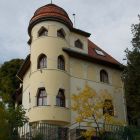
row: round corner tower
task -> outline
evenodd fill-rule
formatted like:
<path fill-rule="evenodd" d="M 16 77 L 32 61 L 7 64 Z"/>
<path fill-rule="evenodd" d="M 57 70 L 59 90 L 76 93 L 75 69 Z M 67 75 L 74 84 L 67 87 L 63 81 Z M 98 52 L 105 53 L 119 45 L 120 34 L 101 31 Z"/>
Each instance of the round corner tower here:
<path fill-rule="evenodd" d="M 70 109 L 69 111 L 70 103 L 70 88 L 69 65 L 69 57 L 63 50 L 63 48 L 70 48 L 69 41 L 70 31 L 73 25 L 68 15 L 65 10 L 53 4 L 48 4 L 38 9 L 30 21 L 28 31 L 30 38 L 30 63 L 31 61 L 30 70 L 30 98 L 32 101 L 30 105 L 29 115 L 30 122 L 34 122 L 43 121 L 47 122 L 61 125 L 70 123 Z"/>

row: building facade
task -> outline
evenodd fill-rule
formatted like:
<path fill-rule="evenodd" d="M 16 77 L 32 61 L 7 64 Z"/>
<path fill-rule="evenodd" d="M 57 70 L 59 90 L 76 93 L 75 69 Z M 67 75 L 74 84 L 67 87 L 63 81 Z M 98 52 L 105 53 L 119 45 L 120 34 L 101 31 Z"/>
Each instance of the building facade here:
<path fill-rule="evenodd" d="M 75 121 L 75 113 L 72 112 L 71 107 L 71 95 L 80 91 L 82 91 L 86 84 L 97 91 L 97 93 L 103 90 L 112 96 L 112 101 L 114 109 L 114 116 L 119 119 L 126 122 L 125 100 L 124 97 L 123 84 L 121 79 L 121 75 L 122 71 L 121 64 L 95 44 L 89 39 L 90 33 L 77 29 L 74 26 L 65 10 L 54 4 L 49 4 L 44 6 L 37 9 L 30 21 L 28 31 L 30 38 L 28 42 L 30 49 L 30 53 L 21 67 L 17 75 L 22 82 L 21 86 L 22 100 L 22 104 L 27 111 L 27 115 L 30 123 L 37 122 L 46 122 L 52 124 L 56 124 L 62 126 L 74 123 Z M 21 98 L 16 102 L 20 102 Z"/>

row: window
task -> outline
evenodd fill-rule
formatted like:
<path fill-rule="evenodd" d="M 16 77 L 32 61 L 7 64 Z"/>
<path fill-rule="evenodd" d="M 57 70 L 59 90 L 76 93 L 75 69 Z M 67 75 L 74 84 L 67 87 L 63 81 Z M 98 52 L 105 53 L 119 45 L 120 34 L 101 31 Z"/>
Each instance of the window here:
<path fill-rule="evenodd" d="M 75 47 L 82 49 L 83 49 L 83 45 L 81 41 L 79 39 L 75 41 Z"/>
<path fill-rule="evenodd" d="M 41 54 L 38 59 L 38 69 L 45 68 L 47 67 L 47 59 L 46 55 L 42 54 Z"/>
<path fill-rule="evenodd" d="M 58 57 L 58 69 L 65 70 L 65 61 L 63 56 L 61 55 L 59 56 Z"/>
<path fill-rule="evenodd" d="M 40 88 L 38 92 L 37 99 L 37 106 L 43 106 L 47 105 L 47 97 L 46 93 L 45 88 Z"/>
<path fill-rule="evenodd" d="M 105 70 L 101 70 L 100 73 L 100 81 L 105 83 L 109 83 L 108 74 Z"/>
<path fill-rule="evenodd" d="M 114 116 L 114 108 L 112 102 L 112 100 L 105 99 L 107 100 L 104 101 L 103 110 L 103 114 L 107 114 L 113 116 Z"/>
<path fill-rule="evenodd" d="M 65 100 L 64 89 L 59 89 L 58 95 L 56 97 L 56 105 L 61 107 L 65 107 Z"/>
<path fill-rule="evenodd" d="M 62 28 L 57 31 L 57 36 L 63 38 L 65 38 L 66 35 L 64 30 Z"/>
<path fill-rule="evenodd" d="M 100 50 L 96 49 L 95 50 L 95 51 L 98 55 L 105 56 L 104 52 Z"/>
<path fill-rule="evenodd" d="M 41 27 L 41 28 L 38 32 L 38 37 L 44 36 L 48 36 L 48 31 L 45 27 Z"/>

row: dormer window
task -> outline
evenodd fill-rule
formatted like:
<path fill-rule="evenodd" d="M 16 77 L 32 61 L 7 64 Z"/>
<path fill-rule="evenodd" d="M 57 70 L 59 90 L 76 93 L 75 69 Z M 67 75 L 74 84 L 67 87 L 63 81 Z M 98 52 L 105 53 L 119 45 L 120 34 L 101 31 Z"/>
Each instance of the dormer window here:
<path fill-rule="evenodd" d="M 48 36 L 48 31 L 45 27 L 41 27 L 41 28 L 38 32 L 38 37 L 44 36 Z"/>
<path fill-rule="evenodd" d="M 104 52 L 102 50 L 96 49 L 95 50 L 95 51 L 98 55 L 105 56 Z"/>
<path fill-rule="evenodd" d="M 64 30 L 62 28 L 57 31 L 57 36 L 63 38 L 65 38 L 66 35 Z"/>
<path fill-rule="evenodd" d="M 75 41 L 75 47 L 78 48 L 83 49 L 83 44 L 79 39 Z"/>

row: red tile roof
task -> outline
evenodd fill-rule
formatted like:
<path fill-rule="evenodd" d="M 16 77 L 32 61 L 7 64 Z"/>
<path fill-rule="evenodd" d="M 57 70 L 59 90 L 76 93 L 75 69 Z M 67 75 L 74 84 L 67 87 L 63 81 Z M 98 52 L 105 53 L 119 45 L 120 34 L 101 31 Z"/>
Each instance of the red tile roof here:
<path fill-rule="evenodd" d="M 31 23 L 39 19 L 46 18 L 53 18 L 61 20 L 61 21 L 66 23 L 69 26 L 73 27 L 73 24 L 70 19 L 68 15 L 64 9 L 54 4 L 48 4 L 46 5 L 42 7 L 41 7 L 37 10 L 36 11 L 30 22 Z"/>
<path fill-rule="evenodd" d="M 93 41 L 88 40 L 88 52 L 89 56 L 90 56 L 97 59 L 101 61 L 105 61 L 113 64 L 117 64 L 120 65 L 120 63 L 111 56 L 108 54 L 103 50 L 92 42 Z M 102 51 L 105 55 L 104 56 L 102 55 L 97 54 L 95 50 L 97 50 L 95 49 Z"/>
<path fill-rule="evenodd" d="M 35 12 L 33 17 L 31 18 L 28 29 L 29 36 L 31 37 L 31 29 L 33 28 L 33 26 L 42 21 L 57 21 L 62 23 L 66 25 L 71 31 L 82 35 L 87 37 L 91 36 L 89 35 L 91 34 L 84 31 L 77 29 L 73 27 L 73 24 L 68 15 L 66 11 L 62 8 L 54 4 L 48 4 L 44 6 L 43 6 L 36 10 L 36 12 Z M 30 39 L 29 45 L 31 41 L 31 38 Z"/>

